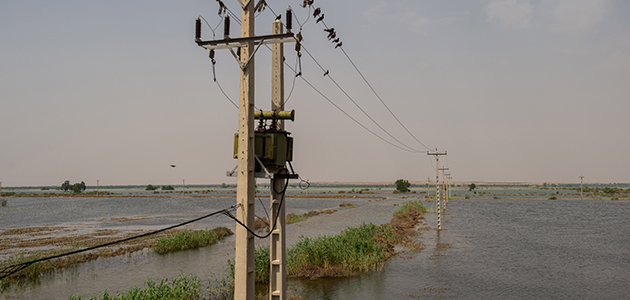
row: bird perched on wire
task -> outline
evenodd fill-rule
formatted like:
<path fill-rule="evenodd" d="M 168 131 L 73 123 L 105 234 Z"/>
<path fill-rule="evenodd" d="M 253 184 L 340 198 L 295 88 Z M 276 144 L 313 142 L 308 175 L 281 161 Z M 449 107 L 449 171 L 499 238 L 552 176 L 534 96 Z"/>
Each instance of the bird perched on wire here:
<path fill-rule="evenodd" d="M 318 7 L 314 10 L 313 15 L 313 17 L 317 17 L 321 12 L 321 11 L 320 7 Z"/>
<path fill-rule="evenodd" d="M 340 39 L 338 38 L 337 38 L 331 42 L 335 43 L 339 43 Z"/>
<path fill-rule="evenodd" d="M 177 166 L 173 164 L 169 165 L 172 167 L 176 167 Z"/>
<path fill-rule="evenodd" d="M 324 17 L 324 14 L 320 14 L 322 15 L 316 20 L 316 23 L 320 23 L 318 22 L 323 21 Z"/>
<path fill-rule="evenodd" d="M 342 42 L 340 42 L 334 47 L 337 48 L 342 46 Z"/>
<path fill-rule="evenodd" d="M 327 71 L 322 75 L 325 76 L 329 74 L 329 70 L 325 70 Z"/>

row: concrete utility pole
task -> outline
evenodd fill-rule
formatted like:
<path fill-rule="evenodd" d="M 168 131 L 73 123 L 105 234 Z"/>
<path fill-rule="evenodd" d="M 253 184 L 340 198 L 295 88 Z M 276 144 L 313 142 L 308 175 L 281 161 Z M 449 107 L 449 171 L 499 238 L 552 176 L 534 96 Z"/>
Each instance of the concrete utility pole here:
<path fill-rule="evenodd" d="M 224 40 L 201 41 L 201 23 L 199 19 L 196 20 L 196 27 L 195 40 L 198 45 L 210 50 L 210 58 L 214 57 L 214 49 L 227 48 L 236 59 L 241 70 L 238 135 L 237 162 L 237 194 L 236 219 L 246 227 L 237 224 L 235 234 L 236 243 L 235 252 L 235 273 L 234 300 L 253 300 L 255 284 L 254 261 L 254 237 L 247 229 L 254 228 L 255 180 L 255 152 L 254 143 L 255 139 L 254 122 L 254 86 L 254 55 L 262 44 L 272 44 L 296 41 L 292 33 L 255 36 L 255 2 L 251 0 L 237 0 L 242 7 L 241 22 L 241 38 L 229 38 L 229 20 L 226 16 L 226 25 L 224 29 Z M 284 211 L 276 205 L 275 212 L 279 214 L 277 226 L 282 228 L 274 237 L 280 242 L 272 247 L 282 247 L 284 252 L 283 231 L 285 227 L 279 223 L 284 221 Z M 271 182 L 272 192 L 274 187 L 284 188 L 281 180 Z M 283 283 L 286 275 L 281 271 L 285 264 L 280 261 L 279 268 L 281 273 L 280 277 Z M 279 299 L 284 299 L 286 287 L 280 287 Z M 278 195 L 271 194 L 272 207 Z M 235 47 L 241 49 L 238 54 L 234 51 Z M 278 295 L 275 289 L 270 296 Z M 284 88 L 280 84 L 277 89 Z M 279 104 L 283 101 L 278 102 L 272 102 Z M 275 216 L 270 219 L 274 220 Z"/>
<path fill-rule="evenodd" d="M 428 177 L 427 184 L 427 198 L 430 199 L 430 177 Z"/>
<path fill-rule="evenodd" d="M 97 185 L 96 194 L 98 198 L 99 192 L 99 180 L 97 180 Z"/>
<path fill-rule="evenodd" d="M 578 177 L 581 179 L 581 200 L 583 200 L 583 182 L 584 176 L 581 175 L 581 176 Z"/>
<path fill-rule="evenodd" d="M 436 160 L 436 203 L 437 225 L 437 230 L 441 230 L 441 217 L 440 196 L 439 175 L 439 156 L 443 155 L 447 155 L 447 152 L 437 152 L 437 147 L 435 152 L 428 151 L 426 155 L 434 155 Z"/>
<path fill-rule="evenodd" d="M 438 169 L 442 171 L 443 181 L 442 185 L 445 199 L 444 206 L 445 209 L 448 204 L 448 200 L 447 185 L 446 176 L 444 171 L 448 170 L 450 168 L 448 168 L 443 167 Z"/>
<path fill-rule="evenodd" d="M 270 265 L 269 294 L 271 300 L 282 300 L 286 299 L 286 255 L 285 250 L 286 246 L 285 205 L 280 205 L 281 201 L 280 197 L 286 197 L 277 192 L 282 191 L 287 183 L 285 179 L 275 176 L 271 180 L 270 203 L 271 209 L 270 222 L 277 219 L 275 228 L 271 234 L 269 253 L 270 253 Z M 272 88 L 271 107 L 272 111 L 284 111 L 284 47 L 282 43 L 273 44 L 272 53 Z M 277 20 L 273 22 L 273 34 L 283 34 L 283 25 L 281 21 Z M 277 129 L 284 131 L 284 120 L 277 120 Z M 276 175 L 280 174 L 276 171 Z"/>
<path fill-rule="evenodd" d="M 184 197 L 185 191 L 185 179 L 183 179 L 182 192 L 182 197 Z"/>
<path fill-rule="evenodd" d="M 240 50 L 241 77 L 239 107 L 239 126 L 237 189 L 237 197 L 236 218 L 246 226 L 246 228 L 237 224 L 236 228 L 235 267 L 235 282 L 234 299 L 254 300 L 255 279 L 254 258 L 254 236 L 248 232 L 247 228 L 254 228 L 255 220 L 254 200 L 255 190 L 255 183 L 254 174 L 255 170 L 254 151 L 254 108 L 255 102 L 254 83 L 254 40 L 248 40 Z M 241 24 L 241 38 L 255 36 L 255 16 L 254 1 L 238 0 L 242 7 Z"/>
<path fill-rule="evenodd" d="M 452 197 L 450 185 L 451 183 L 450 181 L 452 178 L 450 173 L 445 174 L 447 175 L 447 182 L 448 192 L 448 196 L 447 194 L 448 198 L 447 199 Z"/>

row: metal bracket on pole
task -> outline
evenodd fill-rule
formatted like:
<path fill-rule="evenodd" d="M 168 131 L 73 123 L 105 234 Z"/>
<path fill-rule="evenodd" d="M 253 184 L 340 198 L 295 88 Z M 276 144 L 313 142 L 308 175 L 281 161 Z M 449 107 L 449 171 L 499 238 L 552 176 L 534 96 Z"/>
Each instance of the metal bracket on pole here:
<path fill-rule="evenodd" d="M 267 168 L 263 165 L 261 161 L 258 157 L 257 155 L 253 155 L 258 163 L 261 167 L 264 172 L 258 172 L 254 173 L 254 177 L 257 178 L 265 178 L 272 179 L 274 178 L 274 174 L 270 173 Z M 226 174 L 227 177 L 237 177 L 237 171 L 238 165 L 231 170 L 232 171 L 227 171 Z"/>
<path fill-rule="evenodd" d="M 197 41 L 197 44 L 209 50 L 216 49 L 222 49 L 227 48 L 236 60 L 242 70 L 245 69 L 260 47 L 264 44 L 285 43 L 288 39 L 290 42 L 297 41 L 292 33 L 286 33 L 284 34 L 276 34 L 252 37 L 238 38 L 226 38 L 222 40 L 204 41 Z M 234 51 L 233 48 L 235 48 L 247 46 L 247 43 L 252 41 L 256 42 L 257 46 L 251 54 L 246 63 L 240 63 L 238 56 Z"/>
<path fill-rule="evenodd" d="M 247 7 L 251 1 L 252 0 L 247 0 L 249 1 L 245 2 L 242 0 L 238 0 L 238 1 L 241 5 L 243 10 L 246 10 L 247 8 Z"/>

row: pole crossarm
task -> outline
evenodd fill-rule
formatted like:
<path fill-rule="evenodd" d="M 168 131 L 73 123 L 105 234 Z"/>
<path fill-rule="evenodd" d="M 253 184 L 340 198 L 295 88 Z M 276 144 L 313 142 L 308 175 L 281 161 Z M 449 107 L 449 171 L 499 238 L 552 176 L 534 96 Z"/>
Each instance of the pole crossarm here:
<path fill-rule="evenodd" d="M 435 151 L 435 152 L 428 151 L 427 154 L 428 155 L 440 156 L 441 155 L 447 155 L 447 154 L 446 150 L 445 152 L 439 152 Z"/>
<path fill-rule="evenodd" d="M 209 50 L 216 49 L 221 49 L 247 46 L 247 42 L 260 42 L 263 44 L 271 44 L 289 42 L 293 42 L 297 41 L 294 36 L 294 34 L 289 32 L 289 33 L 267 35 L 248 37 L 233 38 L 229 38 L 218 40 L 212 40 L 208 41 L 196 40 L 197 45 Z"/>

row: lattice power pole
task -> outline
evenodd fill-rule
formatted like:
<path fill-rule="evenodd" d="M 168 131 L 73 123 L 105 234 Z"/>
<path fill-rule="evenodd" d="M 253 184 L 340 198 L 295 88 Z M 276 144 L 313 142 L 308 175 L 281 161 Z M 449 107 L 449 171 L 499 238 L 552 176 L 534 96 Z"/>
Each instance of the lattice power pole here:
<path fill-rule="evenodd" d="M 441 231 L 441 217 L 440 196 L 439 175 L 439 156 L 443 155 L 447 155 L 446 151 L 442 152 L 438 152 L 437 147 L 435 152 L 428 151 L 426 155 L 434 155 L 436 160 L 436 203 L 437 225 L 437 229 Z"/>
<path fill-rule="evenodd" d="M 447 175 L 446 180 L 447 178 L 447 192 L 448 190 L 447 198 L 448 196 L 447 201 L 448 202 L 448 198 L 451 198 L 452 197 L 450 185 L 451 185 L 451 181 L 450 181 L 452 178 L 450 173 L 445 174 Z"/>
<path fill-rule="evenodd" d="M 254 252 L 254 237 L 247 229 L 254 229 L 255 180 L 256 164 L 254 144 L 255 140 L 254 119 L 255 96 L 254 89 L 254 55 L 261 45 L 289 42 L 294 42 L 295 38 L 292 33 L 255 36 L 255 3 L 251 0 L 237 0 L 242 7 L 241 20 L 241 38 L 229 38 L 229 19 L 226 15 L 224 30 L 224 39 L 220 40 L 206 41 L 201 41 L 201 23 L 199 19 L 196 20 L 196 27 L 195 40 L 198 45 L 210 50 L 210 58 L 214 60 L 214 49 L 228 49 L 237 61 L 241 71 L 239 106 L 239 112 L 237 158 L 237 195 L 236 217 L 245 227 L 237 224 L 235 235 L 236 242 L 235 255 L 235 276 L 234 299 L 239 300 L 253 300 L 255 296 L 254 291 L 255 285 Z M 276 238 L 284 239 L 284 235 L 276 235 Z M 282 292 L 279 299 L 284 299 L 285 295 Z M 272 190 L 278 182 L 272 182 Z M 238 55 L 233 49 L 239 49 Z M 276 224 L 284 229 L 283 224 Z M 274 195 L 272 194 L 272 203 L 274 203 Z M 275 212 L 284 215 L 283 211 Z"/>
<path fill-rule="evenodd" d="M 581 179 L 581 200 L 583 200 L 583 182 L 584 176 L 582 175 L 578 177 Z"/>
<path fill-rule="evenodd" d="M 442 171 L 442 174 L 443 180 L 442 184 L 445 201 L 443 207 L 445 209 L 448 203 L 447 182 L 446 177 L 446 176 L 444 171 L 449 170 L 449 168 L 443 167 L 438 169 Z"/>

